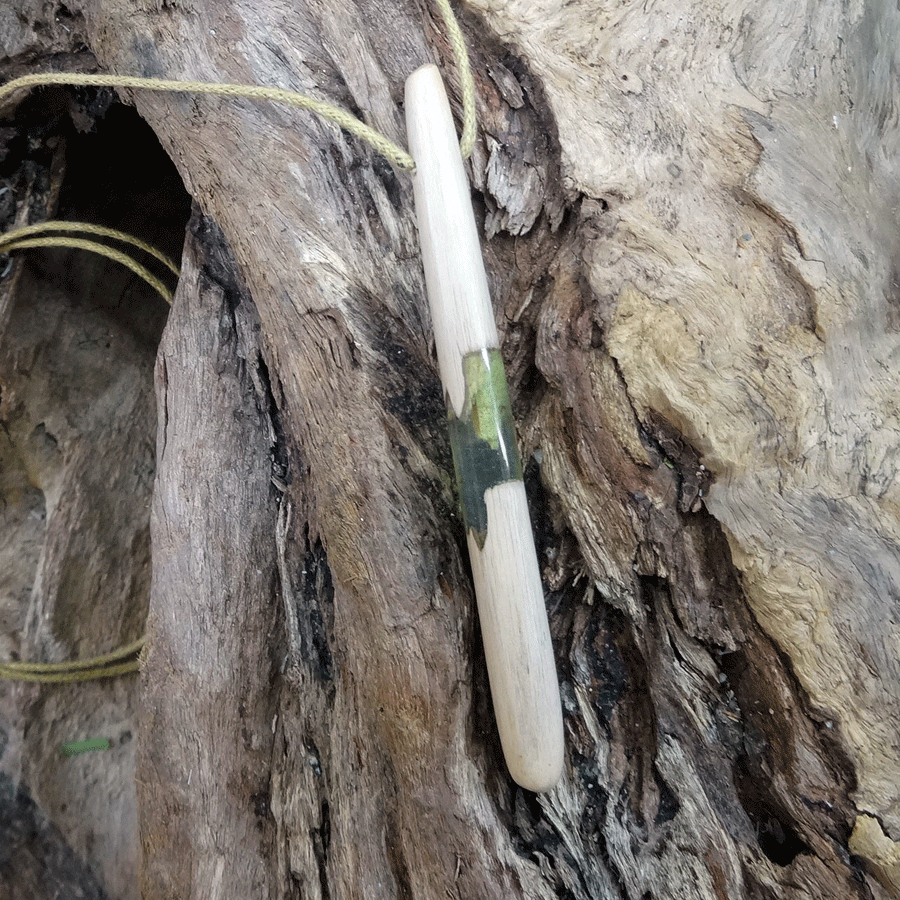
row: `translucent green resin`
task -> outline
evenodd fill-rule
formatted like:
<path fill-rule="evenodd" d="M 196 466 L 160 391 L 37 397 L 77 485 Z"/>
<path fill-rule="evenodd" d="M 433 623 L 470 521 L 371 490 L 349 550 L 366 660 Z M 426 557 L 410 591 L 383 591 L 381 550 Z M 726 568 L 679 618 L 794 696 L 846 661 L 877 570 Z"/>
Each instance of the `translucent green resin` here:
<path fill-rule="evenodd" d="M 466 528 L 474 532 L 479 548 L 483 548 L 487 530 L 487 513 L 484 496 L 486 490 L 502 483 L 522 479 L 522 473 L 504 367 L 499 349 L 486 349 L 466 356 L 462 359 L 465 393 L 462 414 L 458 417 L 448 401 L 449 428 L 457 483 L 459 488 L 461 511 Z"/>

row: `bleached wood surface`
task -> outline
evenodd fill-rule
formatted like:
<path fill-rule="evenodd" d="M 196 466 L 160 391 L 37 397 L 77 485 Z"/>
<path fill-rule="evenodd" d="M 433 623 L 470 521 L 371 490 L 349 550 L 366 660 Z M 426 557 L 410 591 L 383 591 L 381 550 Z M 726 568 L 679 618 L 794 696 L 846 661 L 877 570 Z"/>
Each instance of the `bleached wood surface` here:
<path fill-rule="evenodd" d="M 488 522 L 487 538 L 482 548 L 470 532 L 467 538 L 494 712 L 507 766 L 516 782 L 532 791 L 548 791 L 558 784 L 564 765 L 564 739 L 558 682 L 539 571 L 534 549 L 524 484 L 518 480 L 497 485 L 485 493 Z"/>
<path fill-rule="evenodd" d="M 193 197 L 222 227 L 260 315 L 260 346 L 283 419 L 273 445 L 290 463 L 295 514 L 288 554 L 306 652 L 281 695 L 266 824 L 281 894 L 418 898 L 471 897 L 888 897 L 897 838 L 896 458 L 897 192 L 896 4 L 654 3 L 640 5 L 474 0 L 464 6 L 463 26 L 474 57 L 482 132 L 471 166 L 491 288 L 536 510 L 540 557 L 560 671 L 572 778 L 539 802 L 509 786 L 493 736 L 458 527 L 447 525 L 453 505 L 441 402 L 413 222 L 411 185 L 355 142 L 303 114 L 208 99 L 137 96 L 134 100 L 176 162 Z M 261 81 L 298 87 L 361 111 L 369 123 L 402 141 L 401 85 L 418 64 L 450 58 L 429 6 L 402 2 L 153 4 L 71 2 L 65 31 L 35 3 L 0 19 L 3 45 L 16 71 L 84 43 L 106 68 L 161 76 Z M 202 894 L 220 873 L 198 868 L 202 853 L 178 832 L 145 831 L 144 849 L 182 897 Z M 223 629 L 222 648 L 234 648 L 233 619 L 168 588 L 152 604 L 179 607 L 185 629 Z M 249 594 L 248 646 L 258 646 L 272 598 Z M 229 319 L 184 296 L 193 329 L 229 329 Z M 151 772 L 160 797 L 183 791 L 180 758 Z M 233 553 L 211 587 L 270 564 Z M 187 721 L 160 700 L 145 712 L 162 735 Z M 197 746 L 223 745 L 229 723 L 199 717 Z M 225 791 L 211 762 L 192 775 L 192 791 Z M 231 453 L 209 441 L 197 449 L 196 465 L 212 470 Z M 232 663 L 204 651 L 194 666 Z M 189 486 L 190 468 L 169 474 Z"/>
<path fill-rule="evenodd" d="M 456 415 L 462 415 L 465 392 L 462 358 L 472 353 L 500 346 L 467 179 L 460 155 L 459 142 L 439 71 L 433 64 L 419 68 L 404 83 L 407 142 L 418 167 L 413 181 L 419 240 L 442 386 Z"/>
<path fill-rule="evenodd" d="M 482 487 L 486 514 L 486 538 L 480 539 L 467 527 L 467 538 L 495 716 L 507 766 L 517 783 L 533 791 L 547 791 L 556 785 L 563 771 L 564 744 L 558 682 L 524 486 L 520 478 Z M 499 343 L 470 196 L 453 120 L 439 70 L 432 65 L 419 68 L 406 81 L 405 98 L 409 148 L 417 166 L 414 185 L 418 229 L 438 362 L 449 411 L 458 418 L 465 416 L 464 401 L 475 387 L 463 379 L 464 357 L 498 347 Z M 459 478 L 483 479 L 485 474 L 457 463 Z M 482 422 L 489 442 L 492 428 L 500 435 L 501 422 Z M 496 448 L 518 458 L 518 447 Z"/>

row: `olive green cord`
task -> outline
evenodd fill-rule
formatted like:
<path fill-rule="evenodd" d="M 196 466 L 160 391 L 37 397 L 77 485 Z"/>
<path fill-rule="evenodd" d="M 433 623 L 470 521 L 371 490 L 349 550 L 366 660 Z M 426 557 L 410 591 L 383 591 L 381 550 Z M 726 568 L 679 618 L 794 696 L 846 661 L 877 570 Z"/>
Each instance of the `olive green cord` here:
<path fill-rule="evenodd" d="M 467 159 L 471 154 L 474 145 L 476 126 L 474 95 L 474 81 L 470 63 L 462 32 L 448 0 L 434 0 L 441 14 L 454 55 L 461 83 L 461 97 L 463 110 L 463 129 L 460 141 L 460 149 L 463 159 Z"/>
<path fill-rule="evenodd" d="M 171 306 L 173 294 L 159 279 L 127 253 L 100 242 L 82 238 L 47 234 L 47 232 L 63 232 L 89 234 L 121 242 L 136 247 L 160 262 L 177 276 L 180 270 L 174 262 L 154 247 L 126 233 L 102 226 L 86 223 L 51 220 L 46 222 L 18 228 L 0 235 L 0 254 L 25 249 L 44 247 L 65 247 L 85 250 L 96 253 L 124 265 L 148 283 Z M 0 679 L 50 684 L 71 683 L 115 677 L 139 671 L 139 659 L 126 659 L 141 651 L 147 639 L 143 636 L 135 642 L 106 654 L 85 659 L 56 663 L 0 662 Z"/>
<path fill-rule="evenodd" d="M 59 85 L 143 89 L 165 92 L 199 93 L 283 103 L 305 109 L 331 121 L 366 142 L 401 169 L 415 172 L 415 161 L 405 150 L 343 109 L 294 91 L 254 85 L 172 80 L 101 74 L 65 73 L 36 73 L 13 79 L 0 87 L 0 101 L 17 90 L 44 85 Z M 51 233 L 86 234 L 126 243 L 152 256 L 177 276 L 179 271 L 175 263 L 155 248 L 123 232 L 87 223 L 50 221 L 13 229 L 0 236 L 0 254 L 39 247 L 67 247 L 93 252 L 124 265 L 151 286 L 167 303 L 172 304 L 172 293 L 163 282 L 129 254 L 99 241 Z M 0 662 L 0 678 L 45 683 L 66 683 L 106 678 L 138 671 L 140 660 L 120 661 L 140 651 L 147 638 L 143 636 L 138 640 L 109 654 L 71 662 L 53 663 Z M 448 0 L 435 0 L 446 30 L 460 78 L 463 126 L 459 150 L 464 159 L 469 158 L 474 145 L 476 126 L 473 76 L 462 32 Z"/>
<path fill-rule="evenodd" d="M 283 103 L 305 109 L 331 121 L 368 143 L 386 158 L 402 169 L 415 171 L 415 162 L 404 149 L 345 110 L 295 91 L 255 85 L 174 80 L 118 75 L 74 73 L 35 73 L 11 80 L 0 87 L 0 100 L 19 89 L 43 85 L 61 85 L 143 89 L 165 92 L 201 93 Z M 475 136 L 474 82 L 463 36 L 448 0 L 435 0 L 444 23 L 460 76 L 463 111 L 463 130 L 460 143 L 461 154 L 465 159 L 471 154 Z"/>
<path fill-rule="evenodd" d="M 40 663 L 12 662 L 0 663 L 0 668 L 13 672 L 24 673 L 44 672 L 51 673 L 63 673 L 102 667 L 112 663 L 117 663 L 132 655 L 140 652 L 146 642 L 146 637 L 142 637 L 137 640 L 110 653 L 82 660 L 54 663 Z"/>
<path fill-rule="evenodd" d="M 69 73 L 38 73 L 11 80 L 0 88 L 0 100 L 15 89 L 43 85 L 61 85 L 143 89 L 161 92 L 201 93 L 278 102 L 304 108 L 332 121 L 368 143 L 401 168 L 411 170 L 415 168 L 412 158 L 399 146 L 344 110 L 294 91 L 261 86 L 193 81 L 169 80 L 116 75 Z"/>
<path fill-rule="evenodd" d="M 58 672 L 47 672 L 37 669 L 30 671 L 21 671 L 10 669 L 8 664 L 0 664 L 0 678 L 7 680 L 42 683 L 47 684 L 72 683 L 97 680 L 105 678 L 115 677 L 139 671 L 139 660 L 135 659 L 125 663 L 102 667 L 92 667 L 76 670 L 69 670 Z M 92 660 L 83 660 L 84 664 Z M 40 664 L 32 664 L 36 667 Z"/>
<path fill-rule="evenodd" d="M 20 227 L 0 235 L 0 253 L 6 252 L 4 245 L 10 242 L 49 231 L 75 232 L 104 237 L 132 245 L 158 260 L 177 276 L 179 275 L 179 268 L 170 258 L 151 245 L 125 232 L 102 226 L 86 223 L 55 220 L 49 220 L 37 224 Z"/>
<path fill-rule="evenodd" d="M 108 258 L 122 264 L 140 277 L 158 293 L 171 306 L 173 299 L 173 293 L 147 269 L 127 254 L 101 243 L 78 238 L 55 236 L 49 236 L 10 241 L 0 244 L 0 252 L 47 247 L 59 247 L 86 250 Z M 14 234 L 14 231 L 2 237 Z"/>
<path fill-rule="evenodd" d="M 139 659 L 126 659 L 140 652 L 146 642 L 146 637 L 142 636 L 138 640 L 107 654 L 79 660 L 54 663 L 7 662 L 0 663 L 0 679 L 46 683 L 68 683 L 106 678 L 139 671 Z"/>

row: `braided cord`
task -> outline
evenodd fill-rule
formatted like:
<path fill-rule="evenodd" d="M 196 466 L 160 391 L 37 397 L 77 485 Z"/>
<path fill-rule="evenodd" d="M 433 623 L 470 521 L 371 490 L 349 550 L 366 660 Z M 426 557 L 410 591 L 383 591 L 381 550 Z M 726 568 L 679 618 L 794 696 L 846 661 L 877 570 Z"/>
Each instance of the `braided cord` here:
<path fill-rule="evenodd" d="M 0 678 L 8 680 L 43 683 L 71 683 L 96 680 L 114 677 L 139 671 L 139 660 L 135 659 L 130 661 L 115 665 L 92 667 L 81 669 L 73 669 L 55 672 L 45 672 L 40 670 L 28 671 L 21 671 L 11 668 L 9 664 L 0 663 Z"/>
<path fill-rule="evenodd" d="M 453 50 L 461 84 L 461 96 L 463 111 L 463 129 L 460 141 L 460 149 L 463 159 L 467 159 L 471 154 L 474 145 L 476 124 L 474 97 L 474 81 L 470 63 L 462 32 L 448 0 L 435 0 L 447 32 L 447 36 Z"/>
<path fill-rule="evenodd" d="M 253 85 L 172 80 L 121 75 L 74 73 L 34 73 L 11 80 L 0 87 L 0 100 L 19 89 L 45 85 L 61 85 L 143 89 L 166 92 L 198 93 L 276 102 L 303 108 L 331 121 L 368 143 L 386 158 L 402 169 L 415 172 L 415 162 L 407 152 L 394 142 L 341 108 L 298 92 L 278 88 Z M 474 100 L 474 81 L 462 32 L 448 0 L 435 0 L 446 29 L 460 76 L 463 113 L 463 130 L 460 143 L 461 153 L 464 159 L 470 155 L 474 144 L 476 124 Z"/>
<path fill-rule="evenodd" d="M 146 642 L 147 637 L 143 636 L 137 640 L 110 653 L 81 660 L 53 663 L 8 662 L 0 664 L 0 677 L 9 680 L 28 681 L 46 683 L 66 683 L 110 677 L 138 671 L 139 663 L 137 659 L 127 661 L 127 658 L 141 651 Z"/>
<path fill-rule="evenodd" d="M 108 238 L 132 245 L 158 260 L 176 276 L 180 274 L 178 266 L 167 256 L 151 245 L 125 232 L 103 226 L 87 223 L 58 220 L 49 220 L 44 222 L 16 228 L 0 235 L 0 253 L 6 252 L 7 245 L 20 239 L 52 231 L 77 232 Z"/>
<path fill-rule="evenodd" d="M 11 251 L 47 247 L 60 247 L 86 250 L 108 258 L 125 266 L 141 278 L 157 292 L 167 304 L 172 305 L 173 294 L 156 276 L 126 253 L 99 242 L 74 237 L 49 236 L 9 241 L 2 246 L 3 251 Z"/>
<path fill-rule="evenodd" d="M 415 166 L 411 156 L 396 144 L 342 109 L 294 91 L 262 86 L 159 79 L 128 76 L 75 73 L 36 73 L 11 80 L 0 88 L 0 100 L 15 89 L 53 84 L 59 85 L 146 89 L 162 92 L 199 93 L 277 102 L 304 108 L 332 121 L 370 144 L 383 155 L 403 169 L 413 170 Z"/>

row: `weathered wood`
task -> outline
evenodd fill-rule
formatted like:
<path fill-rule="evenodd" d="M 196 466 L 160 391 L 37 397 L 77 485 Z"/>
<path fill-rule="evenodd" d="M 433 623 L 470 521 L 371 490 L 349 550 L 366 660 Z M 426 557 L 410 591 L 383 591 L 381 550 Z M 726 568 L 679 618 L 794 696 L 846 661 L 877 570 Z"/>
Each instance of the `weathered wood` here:
<path fill-rule="evenodd" d="M 158 474 L 153 503 L 154 572 L 148 646 L 145 653 L 138 783 L 145 859 L 141 888 L 143 897 L 204 897 L 213 889 L 222 896 L 277 896 L 274 860 L 265 856 L 274 832 L 268 810 L 277 694 L 272 691 L 279 641 L 271 641 L 276 622 L 274 520 L 271 448 L 273 435 L 255 311 L 220 233 L 198 215 L 190 223 L 178 293 L 163 337 L 156 372 L 159 405 Z"/>
<path fill-rule="evenodd" d="M 235 263 L 196 237 L 162 358 L 179 376 L 184 404 L 169 421 L 212 423 L 198 391 L 188 400 L 186 372 L 215 337 L 246 419 L 226 426 L 245 443 L 184 445 L 157 489 L 156 525 L 164 535 L 166 505 L 184 504 L 178 532 L 220 551 L 217 571 L 198 563 L 180 596 L 174 544 L 154 565 L 154 645 L 145 676 L 155 715 L 144 722 L 143 835 L 148 897 L 210 894 L 220 876 L 208 848 L 245 846 L 241 865 L 279 896 L 447 897 L 884 897 L 896 892 L 890 850 L 900 840 L 897 629 L 895 210 L 900 189 L 896 86 L 898 10 L 886 0 L 850 9 L 828 0 L 810 9 L 773 3 L 560 4 L 549 0 L 471 0 L 461 19 L 473 55 L 482 132 L 470 169 L 484 217 L 488 271 L 522 444 L 563 692 L 568 752 L 564 784 L 541 800 L 510 786 L 496 744 L 450 481 L 450 462 L 407 181 L 356 141 L 302 113 L 219 99 L 135 94 L 130 100 L 153 127 L 204 214 L 220 226 Z M 430 6 L 411 2 L 151 4 L 71 2 L 75 28 L 109 71 L 295 86 L 349 108 L 402 144 L 401 85 L 420 63 L 450 59 Z M 190 747 L 212 767 L 253 776 L 179 785 L 177 827 L 168 831 L 153 786 L 171 787 Z M 293 512 L 283 575 L 275 580 L 277 495 L 263 480 L 274 448 Z M 247 751 L 236 743 L 237 713 L 255 736 L 277 702 L 268 815 L 255 786 L 264 780 L 264 742 Z M 214 306 L 199 274 L 218 265 L 248 288 L 232 318 Z M 240 459 L 253 476 L 217 510 L 211 497 L 216 461 Z M 287 642 L 276 595 L 278 582 L 294 596 L 300 652 L 277 679 Z M 222 588 L 245 583 L 242 656 Z M 214 676 L 257 703 L 211 710 Z M 16 38 L 18 54 L 38 64 L 40 41 Z M 206 362 L 196 378 L 227 407 Z M 230 533 L 232 552 L 222 553 L 220 528 L 248 514 Z M 208 825 L 197 817 L 225 807 L 236 815 Z M 263 356 L 270 386 L 249 390 Z M 203 503 L 187 475 L 205 467 Z M 196 697 L 171 697 L 170 684 L 191 684 Z M 256 811 L 261 830 L 245 840 Z"/>
<path fill-rule="evenodd" d="M 49 821 L 21 786 L 17 788 L 5 771 L 0 777 L 0 899 L 5 900 L 45 900 L 49 897 L 71 896 L 92 900 L 107 900 L 98 878 L 71 847 L 55 825 Z"/>
<path fill-rule="evenodd" d="M 149 597 L 150 553 L 148 510 L 154 467 L 152 428 L 155 415 L 151 378 L 155 347 L 136 338 L 114 313 L 84 304 L 84 298 L 59 287 L 60 271 L 40 273 L 25 264 L 15 279 L 0 364 L 2 434 L 0 453 L 3 481 L 2 601 L 2 657 L 57 662 L 106 652 L 136 638 L 142 631 Z M 15 788 L 22 781 L 76 853 L 89 860 L 107 888 L 117 896 L 133 896 L 134 874 L 138 863 L 137 814 L 133 783 L 137 682 L 134 677 L 115 682 L 48 686 L 0 684 L 0 770 Z M 59 753 L 62 742 L 100 736 L 111 739 L 111 749 L 68 759 Z M 114 304 L 124 299 L 107 267 L 99 269 Z M 140 297 L 132 293 L 125 300 L 142 308 Z M 11 896 L 26 896 L 21 882 Z M 60 838 L 45 837 L 51 847 Z"/>
<path fill-rule="evenodd" d="M 59 661 L 107 652 L 141 634 L 149 593 L 150 553 L 147 509 L 153 478 L 154 454 L 147 430 L 155 417 L 150 377 L 153 352 L 114 327 L 100 311 L 73 309 L 71 297 L 24 272 L 3 345 L 3 417 L 4 529 L 15 529 L 18 540 L 4 546 L 4 659 L 14 652 L 26 660 Z M 137 681 L 134 677 L 113 683 L 38 686 L 4 684 L 0 728 L 4 736 L 3 773 L 17 783 L 20 778 L 76 851 L 96 863 L 108 889 L 127 897 L 138 859 L 137 816 L 133 783 Z M 69 758 L 62 757 L 59 746 L 66 741 L 103 736 L 112 740 L 111 750 Z"/>
<path fill-rule="evenodd" d="M 149 598 L 150 562 L 149 508 L 155 468 L 155 406 L 152 377 L 156 348 L 166 315 L 165 305 L 124 268 L 99 257 L 55 251 L 14 255 L 0 285 L 0 439 L 0 658 L 59 662 L 109 651 L 134 639 L 143 632 Z M 133 677 L 97 683 L 46 686 L 0 682 L 0 778 L 6 798 L 1 816 L 7 828 L 0 896 L 13 899 L 83 892 L 85 896 L 136 897 L 140 854 L 134 776 L 139 681 Z M 135 147 L 124 134 L 109 140 L 118 123 L 141 124 L 131 109 L 108 110 L 112 95 L 73 95 L 53 90 L 25 99 L 1 126 L 3 227 L 57 216 L 98 219 L 161 243 L 158 197 L 177 207 L 165 180 L 145 181 L 155 163 L 139 142 L 154 139 L 146 130 Z M 111 741 L 110 749 L 67 758 L 59 751 L 62 742 L 103 736 Z M 121 182 L 123 157 L 140 167 Z M 183 236 L 174 247 L 162 240 L 165 251 L 176 254 Z"/>

